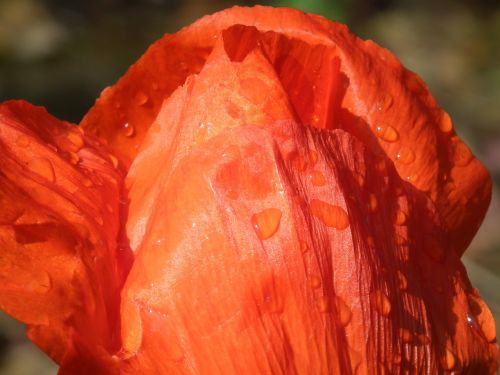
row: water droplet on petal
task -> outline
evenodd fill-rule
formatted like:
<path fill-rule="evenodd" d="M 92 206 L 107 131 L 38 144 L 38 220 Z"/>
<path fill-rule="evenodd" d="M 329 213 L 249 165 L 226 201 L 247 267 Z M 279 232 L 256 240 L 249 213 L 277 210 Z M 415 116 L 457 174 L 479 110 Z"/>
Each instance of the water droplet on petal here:
<path fill-rule="evenodd" d="M 313 275 L 309 277 L 309 283 L 312 288 L 315 289 L 319 288 L 321 285 L 321 281 L 320 277 Z"/>
<path fill-rule="evenodd" d="M 29 137 L 23 134 L 22 134 L 18 136 L 16 140 L 16 145 L 22 148 L 23 148 L 27 147 L 30 143 L 30 141 Z"/>
<path fill-rule="evenodd" d="M 310 150 L 309 153 L 309 158 L 311 165 L 312 166 L 313 166 L 317 163 L 318 159 L 318 153 L 314 150 Z"/>
<path fill-rule="evenodd" d="M 113 166 L 115 167 L 113 168 L 117 168 L 118 166 L 118 160 L 114 155 L 110 154 L 108 155 L 111 161 Z"/>
<path fill-rule="evenodd" d="M 413 340 L 413 335 L 409 330 L 405 328 L 401 328 L 399 331 L 399 336 L 403 343 L 411 343 Z"/>
<path fill-rule="evenodd" d="M 104 222 L 102 217 L 100 216 L 96 216 L 95 219 L 97 223 L 101 226 L 102 226 Z"/>
<path fill-rule="evenodd" d="M 407 279 L 405 275 L 400 271 L 398 269 L 396 276 L 397 274 L 398 285 L 401 290 L 406 290 L 408 285 Z"/>
<path fill-rule="evenodd" d="M 316 186 L 321 186 L 325 185 L 326 181 L 326 180 L 322 172 L 318 171 L 314 171 L 310 173 L 309 177 L 311 181 L 312 184 Z"/>
<path fill-rule="evenodd" d="M 346 229 L 349 225 L 349 219 L 346 211 L 342 207 L 330 204 L 323 201 L 316 199 L 312 199 L 310 205 L 311 213 L 324 223 L 326 226 L 335 228 L 341 230 Z"/>
<path fill-rule="evenodd" d="M 468 165 L 472 160 L 473 156 L 470 150 L 464 143 L 458 139 L 450 145 L 450 153 L 451 159 L 455 166 L 460 167 L 464 167 Z"/>
<path fill-rule="evenodd" d="M 28 164 L 29 169 L 51 182 L 55 182 L 55 174 L 54 169 L 52 163 L 48 159 L 42 158 L 33 158 Z"/>
<path fill-rule="evenodd" d="M 139 106 L 145 105 L 148 101 L 149 99 L 148 95 L 141 91 L 140 91 L 136 94 L 135 99 L 135 104 Z"/>
<path fill-rule="evenodd" d="M 91 187 L 93 186 L 93 182 L 88 178 L 84 178 L 82 181 L 83 186 L 87 187 Z"/>
<path fill-rule="evenodd" d="M 475 294 L 471 294 L 468 296 L 468 300 L 470 308 L 476 319 L 475 320 L 479 326 L 485 337 L 486 341 L 491 342 L 496 341 L 496 330 L 495 321 L 491 311 L 476 291 Z"/>
<path fill-rule="evenodd" d="M 377 211 L 378 207 L 378 202 L 376 196 L 372 193 L 369 194 L 368 205 L 368 209 L 370 213 L 373 213 Z"/>
<path fill-rule="evenodd" d="M 342 298 L 337 296 L 336 298 L 335 296 L 335 305 L 338 317 L 340 324 L 344 327 L 351 321 L 352 317 L 352 313 L 350 308 L 349 307 Z"/>
<path fill-rule="evenodd" d="M 379 174 L 384 175 L 388 174 L 387 173 L 386 165 L 386 161 L 385 160 L 381 160 L 375 164 L 375 168 Z"/>
<path fill-rule="evenodd" d="M 319 297 L 317 301 L 318 310 L 323 313 L 327 312 L 329 308 L 328 304 L 328 300 L 325 297 L 321 296 L 323 297 Z"/>
<path fill-rule="evenodd" d="M 392 362 L 397 365 L 401 363 L 402 359 L 401 355 L 396 353 L 394 353 L 392 358 Z"/>
<path fill-rule="evenodd" d="M 77 165 L 80 160 L 79 155 L 74 152 L 70 151 L 68 154 L 69 156 L 69 160 L 72 165 Z"/>
<path fill-rule="evenodd" d="M 290 164 L 296 169 L 302 172 L 306 170 L 307 164 L 303 157 L 302 157 L 296 152 L 292 152 L 289 156 Z"/>
<path fill-rule="evenodd" d="M 300 243 L 300 249 L 301 253 L 305 253 L 309 251 L 309 247 L 306 242 L 302 241 Z"/>
<path fill-rule="evenodd" d="M 386 110 L 391 107 L 391 106 L 393 103 L 393 99 L 391 95 L 389 94 L 383 94 L 379 99 L 377 103 L 377 107 L 378 111 L 381 111 Z"/>
<path fill-rule="evenodd" d="M 364 175 L 359 174 L 355 174 L 354 176 L 355 180 L 358 185 L 358 186 L 363 187 L 365 182 L 365 180 L 363 176 Z"/>
<path fill-rule="evenodd" d="M 447 349 L 444 355 L 442 356 L 441 361 L 442 367 L 446 370 L 452 370 L 455 366 L 456 360 L 455 356 L 451 350 Z"/>
<path fill-rule="evenodd" d="M 34 277 L 30 280 L 27 286 L 27 290 L 34 293 L 47 293 L 52 287 L 52 280 L 49 274 L 45 271 L 41 271 Z"/>
<path fill-rule="evenodd" d="M 375 241 L 373 237 L 372 236 L 368 236 L 366 240 L 367 245 L 370 247 L 374 248 L 375 246 Z"/>
<path fill-rule="evenodd" d="M 127 123 L 126 122 L 123 126 L 123 132 L 126 137 L 131 137 L 135 134 L 135 130 L 133 126 L 131 124 Z"/>
<path fill-rule="evenodd" d="M 415 154 L 411 149 L 407 148 L 401 148 L 397 153 L 395 159 L 402 164 L 403 164 L 407 165 L 412 163 L 415 159 Z"/>
<path fill-rule="evenodd" d="M 84 140 L 79 131 L 70 131 L 67 135 L 66 137 L 69 142 L 73 145 L 72 151 L 76 152 L 80 150 L 84 145 Z"/>
<path fill-rule="evenodd" d="M 407 219 L 407 217 L 405 213 L 401 210 L 398 210 L 396 214 L 395 223 L 396 225 L 400 225 L 400 226 L 405 224 Z"/>
<path fill-rule="evenodd" d="M 384 316 L 388 316 L 391 310 L 391 304 L 388 297 L 386 296 L 384 292 L 380 291 L 376 291 L 371 294 L 371 299 L 372 303 L 377 311 L 382 315 Z"/>
<path fill-rule="evenodd" d="M 428 345 L 431 341 L 429 337 L 425 334 L 418 334 L 416 337 L 418 342 L 423 345 Z"/>
<path fill-rule="evenodd" d="M 410 176 L 406 176 L 406 181 L 411 184 L 413 185 L 417 184 L 419 180 L 418 179 L 418 175 L 408 175 Z"/>
<path fill-rule="evenodd" d="M 441 116 L 439 122 L 439 128 L 442 132 L 447 133 L 449 133 L 453 128 L 452 120 L 451 119 L 448 113 L 444 112 L 441 112 Z"/>
<path fill-rule="evenodd" d="M 394 142 L 398 140 L 399 139 L 399 135 L 397 131 L 394 127 L 380 123 L 375 127 L 376 134 L 379 138 L 385 141 L 390 142 Z"/>
<path fill-rule="evenodd" d="M 281 210 L 274 208 L 269 208 L 253 215 L 251 219 L 252 224 L 257 234 L 260 239 L 264 240 L 269 238 L 275 234 L 279 227 L 282 214 Z"/>

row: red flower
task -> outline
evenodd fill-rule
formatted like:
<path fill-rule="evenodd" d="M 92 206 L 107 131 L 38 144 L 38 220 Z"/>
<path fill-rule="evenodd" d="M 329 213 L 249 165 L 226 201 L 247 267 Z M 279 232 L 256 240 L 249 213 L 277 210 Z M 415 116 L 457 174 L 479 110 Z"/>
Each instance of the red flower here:
<path fill-rule="evenodd" d="M 28 336 L 61 366 L 61 374 L 123 374 L 392 373 L 438 373 L 445 371 L 495 374 L 498 355 L 494 323 L 490 311 L 470 284 L 460 258 L 478 228 L 489 202 L 491 186 L 488 174 L 454 132 L 450 118 L 438 106 L 421 79 L 405 69 L 388 51 L 352 35 L 345 26 L 294 10 L 258 7 L 230 9 L 208 17 L 155 43 L 115 86 L 106 89 L 78 127 L 71 126 L 24 102 L 7 102 L 0 106 L 1 308 L 28 325 Z"/>

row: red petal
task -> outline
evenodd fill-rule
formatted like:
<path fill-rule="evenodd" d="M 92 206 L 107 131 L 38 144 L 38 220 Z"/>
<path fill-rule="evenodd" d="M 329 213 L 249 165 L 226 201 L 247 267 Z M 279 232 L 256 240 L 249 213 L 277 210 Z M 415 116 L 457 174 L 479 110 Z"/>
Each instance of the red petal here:
<path fill-rule="evenodd" d="M 324 128 L 342 128 L 357 136 L 375 152 L 384 152 L 395 164 L 400 176 L 418 189 L 428 192 L 437 207 L 441 218 L 445 224 L 456 252 L 461 255 L 476 232 L 488 206 L 491 193 L 491 182 L 487 172 L 455 134 L 449 116 L 439 108 L 423 82 L 415 74 L 404 69 L 394 56 L 371 41 L 362 41 L 351 34 L 345 26 L 291 9 L 275 9 L 266 7 L 244 8 L 236 7 L 205 18 L 173 35 L 168 35 L 153 45 L 117 84 L 104 92 L 82 122 L 83 126 L 107 139 L 113 149 L 127 165 L 135 156 L 144 136 L 162 107 L 162 103 L 189 75 L 199 72 L 223 31 L 231 27 L 232 32 L 226 34 L 232 60 L 239 60 L 259 42 L 263 46 L 299 118 L 305 123 Z M 237 114 L 237 106 L 233 106 L 233 114 Z"/>
<path fill-rule="evenodd" d="M 0 246 L 2 253 L 0 260 L 0 307 L 11 315 L 27 324 L 29 337 L 59 363 L 69 360 L 68 356 L 76 342 L 82 342 L 109 353 L 117 350 L 119 344 L 117 317 L 123 265 L 116 250 L 119 236 L 119 203 L 121 175 L 113 166 L 105 149 L 75 126 L 57 120 L 42 109 L 20 101 L 0 104 L 0 199 L 2 209 L 0 213 Z"/>
<path fill-rule="evenodd" d="M 265 42 L 253 44 L 253 48 L 231 48 L 231 32 L 240 32 L 235 28 L 224 33 L 200 74 L 191 78 L 164 103 L 146 136 L 127 177 L 131 200 L 128 231 L 136 258 L 122 295 L 122 325 L 124 372 L 197 373 L 323 373 L 375 372 L 382 368 L 389 372 L 436 373 L 445 369 L 490 373 L 498 356 L 496 345 L 490 343 L 492 319 L 487 312 L 474 312 L 469 300 L 475 295 L 457 254 L 449 246 L 446 227 L 440 220 L 439 209 L 427 195 L 399 177 L 390 159 L 359 135 L 355 138 L 350 131 L 319 129 L 298 122 L 302 116 L 283 88 L 284 77 L 277 74 Z M 309 44 L 288 42 L 300 55 L 308 57 Z M 324 184 L 314 184 L 309 177 L 313 170 L 324 175 Z M 351 125 L 361 120 L 350 114 Z M 269 41 L 278 38 L 275 34 L 267 33 Z"/>

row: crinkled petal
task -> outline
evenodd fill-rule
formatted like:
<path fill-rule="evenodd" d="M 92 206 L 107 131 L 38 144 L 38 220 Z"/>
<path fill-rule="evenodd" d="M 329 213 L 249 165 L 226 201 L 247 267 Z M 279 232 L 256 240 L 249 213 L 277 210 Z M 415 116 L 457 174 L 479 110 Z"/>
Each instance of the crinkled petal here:
<path fill-rule="evenodd" d="M 59 364 L 71 361 L 72 348 L 82 345 L 92 345 L 96 351 L 111 353 L 117 350 L 120 344 L 118 319 L 119 291 L 123 281 L 126 258 L 119 253 L 118 245 L 120 234 L 120 194 L 122 175 L 114 166 L 104 146 L 75 126 L 55 119 L 43 109 L 21 101 L 13 101 L 0 104 L 0 200 L 2 209 L 0 213 L 0 307 L 14 317 L 27 324 L 29 337 Z"/>
<path fill-rule="evenodd" d="M 155 118 L 127 175 L 130 204 L 130 218 L 127 229 L 136 258 L 122 293 L 122 373 L 153 372 L 174 374 L 251 373 L 399 373 L 433 373 L 458 370 L 474 373 L 494 373 L 498 355 L 491 314 L 469 282 L 457 253 L 451 250 L 446 224 L 441 220 L 439 206 L 429 196 L 401 177 L 390 158 L 361 136 L 347 129 L 332 129 L 305 123 L 291 96 L 263 38 L 251 48 L 231 45 L 232 32 L 255 35 L 256 29 L 234 27 L 222 33 L 203 69 L 170 95 Z M 308 44 L 277 40 L 278 34 L 268 33 L 265 37 L 288 46 L 289 55 L 298 54 L 306 59 Z M 333 55 L 327 71 L 332 75 L 339 66 Z M 353 114 L 345 117 L 354 124 L 364 121 Z"/>
<path fill-rule="evenodd" d="M 423 82 L 413 73 L 405 69 L 392 54 L 370 41 L 362 41 L 351 34 L 345 26 L 292 9 L 277 9 L 266 7 L 244 8 L 236 7 L 202 19 L 174 35 L 168 35 L 153 45 L 117 84 L 104 92 L 82 122 L 84 127 L 103 136 L 127 165 L 133 160 L 145 134 L 162 107 L 162 103 L 191 74 L 199 72 L 223 30 L 232 29 L 227 38 L 228 49 L 234 49 L 236 59 L 257 44 L 261 44 L 278 75 L 295 110 L 302 122 L 329 129 L 341 128 L 360 138 L 372 151 L 383 153 L 393 161 L 400 176 L 418 189 L 427 192 L 435 203 L 456 252 L 462 254 L 476 232 L 485 214 L 491 195 L 491 181 L 486 170 L 454 132 L 449 115 L 441 110 Z"/>

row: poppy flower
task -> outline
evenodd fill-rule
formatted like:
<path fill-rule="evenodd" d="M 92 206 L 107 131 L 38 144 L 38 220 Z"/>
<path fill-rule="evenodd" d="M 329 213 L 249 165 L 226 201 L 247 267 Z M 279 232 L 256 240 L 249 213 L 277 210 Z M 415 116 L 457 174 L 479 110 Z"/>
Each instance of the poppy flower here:
<path fill-rule="evenodd" d="M 371 41 L 359 40 L 343 25 L 292 9 L 234 8 L 207 17 L 153 44 L 115 85 L 105 90 L 78 126 L 57 120 L 43 109 L 18 100 L 0 105 L 0 244 L 0 307 L 28 325 L 28 337 L 60 365 L 60 374 L 152 374 L 447 373 L 496 373 L 498 355 L 494 322 L 489 309 L 471 285 L 460 258 L 480 225 L 490 200 L 491 182 L 486 170 L 454 132 L 449 115 L 441 110 L 419 77 L 404 68 L 392 54 Z"/>

